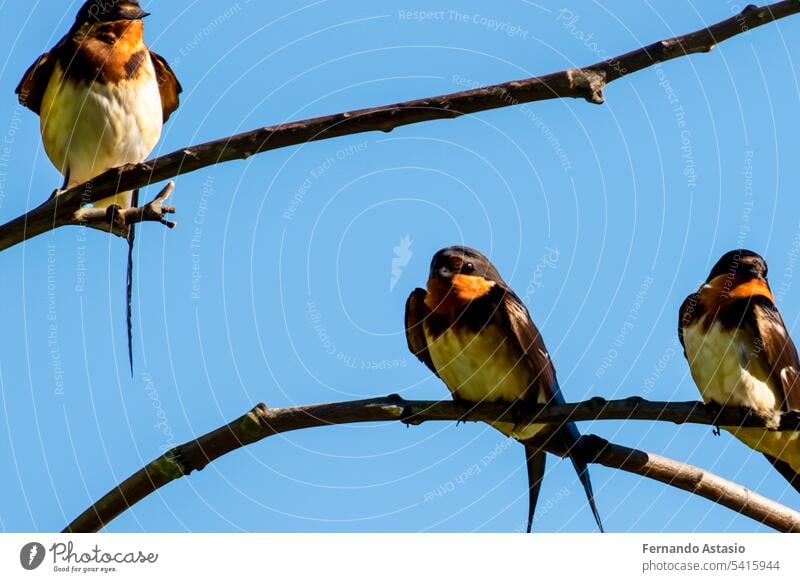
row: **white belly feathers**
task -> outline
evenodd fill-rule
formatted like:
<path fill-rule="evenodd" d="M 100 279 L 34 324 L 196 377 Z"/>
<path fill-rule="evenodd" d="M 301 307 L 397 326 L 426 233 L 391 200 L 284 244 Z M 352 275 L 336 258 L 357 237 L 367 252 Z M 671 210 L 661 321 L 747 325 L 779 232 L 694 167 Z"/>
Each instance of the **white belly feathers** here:
<path fill-rule="evenodd" d="M 69 171 L 69 186 L 80 184 L 111 168 L 125 164 L 142 162 L 149 156 L 160 137 L 163 123 L 161 98 L 152 62 L 147 58 L 140 73 L 134 80 L 124 80 L 115 84 L 74 82 L 64 79 L 60 65 L 56 64 L 54 73 L 44 95 L 41 112 L 41 129 L 45 149 L 52 163 L 66 176 Z M 99 208 L 114 203 L 130 207 L 130 192 L 95 203 Z"/>
<path fill-rule="evenodd" d="M 434 340 L 426 328 L 429 352 L 439 375 L 454 395 L 470 402 L 515 402 L 523 397 L 534 380 L 534 374 L 517 345 L 511 341 L 496 326 L 490 325 L 477 334 L 462 330 L 449 329 Z M 493 426 L 505 434 L 521 439 L 529 438 L 542 429 L 545 425 L 531 425 L 521 432 L 516 432 L 512 423 L 493 423 Z M 536 401 L 542 403 L 546 401 L 547 395 L 538 393 Z"/>
<path fill-rule="evenodd" d="M 777 392 L 770 384 L 768 371 L 762 369 L 754 355 L 742 351 L 747 344 L 740 336 L 741 332 L 724 330 L 718 322 L 713 323 L 707 333 L 703 334 L 702 321 L 684 330 L 684 341 L 692 375 L 705 401 L 713 401 L 721 405 L 749 407 L 759 411 L 770 413 L 779 408 L 781 400 Z"/>
<path fill-rule="evenodd" d="M 748 343 L 740 337 L 741 332 L 724 330 L 718 322 L 713 323 L 708 332 L 703 334 L 702 321 L 684 329 L 684 341 L 691 372 L 705 402 L 714 402 L 721 405 L 748 407 L 763 413 L 770 413 L 780 410 L 781 397 L 769 377 L 769 372 L 760 365 L 754 355 L 742 351 Z M 768 431 L 754 428 L 723 427 L 752 448 L 789 463 L 795 471 L 800 472 L 800 433 Z"/>

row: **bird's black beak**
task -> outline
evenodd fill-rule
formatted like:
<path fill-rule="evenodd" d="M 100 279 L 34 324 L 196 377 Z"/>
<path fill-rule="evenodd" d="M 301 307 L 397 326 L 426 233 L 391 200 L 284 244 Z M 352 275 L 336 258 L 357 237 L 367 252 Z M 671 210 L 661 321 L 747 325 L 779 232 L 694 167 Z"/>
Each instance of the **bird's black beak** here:
<path fill-rule="evenodd" d="M 126 7 L 128 6 L 122 8 L 122 14 L 123 18 L 130 20 L 138 20 L 143 19 L 151 15 L 150 13 L 145 11 L 138 5 L 134 7 Z"/>
<path fill-rule="evenodd" d="M 121 10 L 116 18 L 110 18 L 113 20 L 117 19 L 122 20 L 134 21 L 143 19 L 150 15 L 150 13 L 145 11 L 138 7 L 134 9 L 128 8 L 126 7 Z"/>

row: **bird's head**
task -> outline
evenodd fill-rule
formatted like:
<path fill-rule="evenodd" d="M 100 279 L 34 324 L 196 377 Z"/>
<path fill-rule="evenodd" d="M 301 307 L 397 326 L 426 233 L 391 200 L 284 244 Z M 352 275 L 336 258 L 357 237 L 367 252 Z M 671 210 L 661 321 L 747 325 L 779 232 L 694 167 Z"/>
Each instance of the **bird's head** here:
<path fill-rule="evenodd" d="M 729 296 L 733 298 L 746 297 L 755 294 L 771 297 L 767 280 L 768 269 L 766 261 L 757 253 L 744 249 L 737 249 L 725 253 L 717 262 L 712 269 L 706 281 L 706 286 L 715 290 L 723 296 Z"/>
<path fill-rule="evenodd" d="M 447 302 L 454 302 L 462 305 L 481 298 L 488 294 L 492 289 L 498 286 L 505 287 L 505 283 L 489 259 L 479 252 L 471 248 L 463 246 L 452 246 L 438 251 L 432 259 L 427 287 L 432 303 L 439 304 Z"/>
<path fill-rule="evenodd" d="M 736 279 L 740 281 L 744 281 L 752 279 L 761 279 L 766 280 L 768 271 L 767 263 L 760 255 L 752 251 L 744 249 L 738 249 L 727 252 L 719 259 L 710 272 L 707 282 L 710 282 L 716 278 L 724 276 Z"/>
<path fill-rule="evenodd" d="M 76 25 L 91 24 L 101 22 L 111 22 L 129 20 L 140 20 L 150 14 L 142 10 L 138 0 L 87 0 L 80 9 L 76 17 Z"/>

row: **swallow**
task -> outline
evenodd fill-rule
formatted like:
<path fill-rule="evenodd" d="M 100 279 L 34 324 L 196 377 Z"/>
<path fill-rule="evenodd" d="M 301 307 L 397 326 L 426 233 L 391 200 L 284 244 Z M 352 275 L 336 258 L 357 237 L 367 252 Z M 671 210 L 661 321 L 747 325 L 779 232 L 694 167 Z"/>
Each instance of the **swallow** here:
<path fill-rule="evenodd" d="M 163 125 L 179 105 L 180 84 L 168 63 L 145 44 L 143 20 L 147 15 L 136 0 L 89 0 L 82 5 L 70 30 L 50 51 L 40 56 L 26 71 L 16 90 L 20 103 L 40 116 L 40 131 L 47 157 L 64 177 L 63 190 L 88 181 L 110 168 L 142 162 L 150 155 L 161 135 Z M 127 307 L 128 355 L 133 370 L 131 296 L 132 292 L 134 227 L 130 225 L 128 234 Z M 96 208 L 129 208 L 138 204 L 138 191 L 120 193 L 94 203 Z"/>
<path fill-rule="evenodd" d="M 767 279 L 768 269 L 766 261 L 755 252 L 741 249 L 728 252 L 720 258 L 699 290 L 688 296 L 681 306 L 679 316 L 679 335 L 692 376 L 705 402 L 725 406 L 747 407 L 761 414 L 800 409 L 800 362 L 797 351 L 778 310 Z M 722 427 L 748 446 L 762 453 L 789 483 L 800 493 L 800 433 L 771 431 L 759 428 Z"/>
<path fill-rule="evenodd" d="M 507 402 L 515 413 L 524 412 L 527 404 L 565 403 L 557 381 L 555 369 L 540 334 L 521 299 L 511 290 L 487 257 L 470 247 L 454 246 L 437 251 L 432 260 L 426 289 L 416 288 L 408 298 L 405 310 L 406 337 L 410 351 L 445 383 L 455 401 L 467 407 L 474 403 L 489 402 Z M 587 465 L 577 445 L 580 434 L 574 423 L 555 424 L 531 424 L 519 429 L 514 422 L 492 422 L 492 426 L 504 434 L 518 440 L 525 446 L 529 495 L 527 531 L 531 530 L 546 463 L 545 449 L 571 459 L 584 489 L 599 530 L 603 529 L 595 501 Z"/>

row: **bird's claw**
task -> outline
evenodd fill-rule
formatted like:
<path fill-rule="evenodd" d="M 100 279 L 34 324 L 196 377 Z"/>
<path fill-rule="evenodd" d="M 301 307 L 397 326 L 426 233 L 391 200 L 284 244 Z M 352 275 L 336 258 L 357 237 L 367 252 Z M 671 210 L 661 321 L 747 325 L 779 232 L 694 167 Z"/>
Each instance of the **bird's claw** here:
<path fill-rule="evenodd" d="M 81 208 L 74 215 L 73 223 L 92 227 L 124 237 L 128 236 L 131 225 L 142 222 L 158 222 L 171 229 L 177 226 L 175 222 L 167 219 L 167 215 L 177 212 L 174 206 L 162 204 L 171 196 L 175 186 L 174 182 L 169 182 L 153 200 L 143 206 L 131 208 L 123 208 L 117 205 L 111 205 L 106 208 Z"/>
<path fill-rule="evenodd" d="M 116 204 L 112 204 L 106 208 L 106 216 L 107 224 L 111 225 L 114 228 L 122 229 L 128 226 L 122 208 Z"/>
<path fill-rule="evenodd" d="M 720 404 L 714 401 L 710 401 L 705 405 L 714 418 L 714 422 L 712 425 L 712 434 L 715 436 L 720 436 L 721 432 L 719 422 L 720 418 L 723 408 Z"/>
<path fill-rule="evenodd" d="M 462 413 L 461 417 L 456 421 L 456 427 L 462 424 L 466 424 L 467 421 L 464 417 L 469 414 L 472 410 L 473 406 L 469 401 L 463 400 L 459 398 L 455 398 L 454 401 L 456 405 Z"/>
<path fill-rule="evenodd" d="M 520 432 L 519 430 L 528 426 L 529 422 L 529 414 L 530 410 L 526 403 L 517 399 L 509 405 L 509 412 L 514 424 L 514 433 Z"/>

